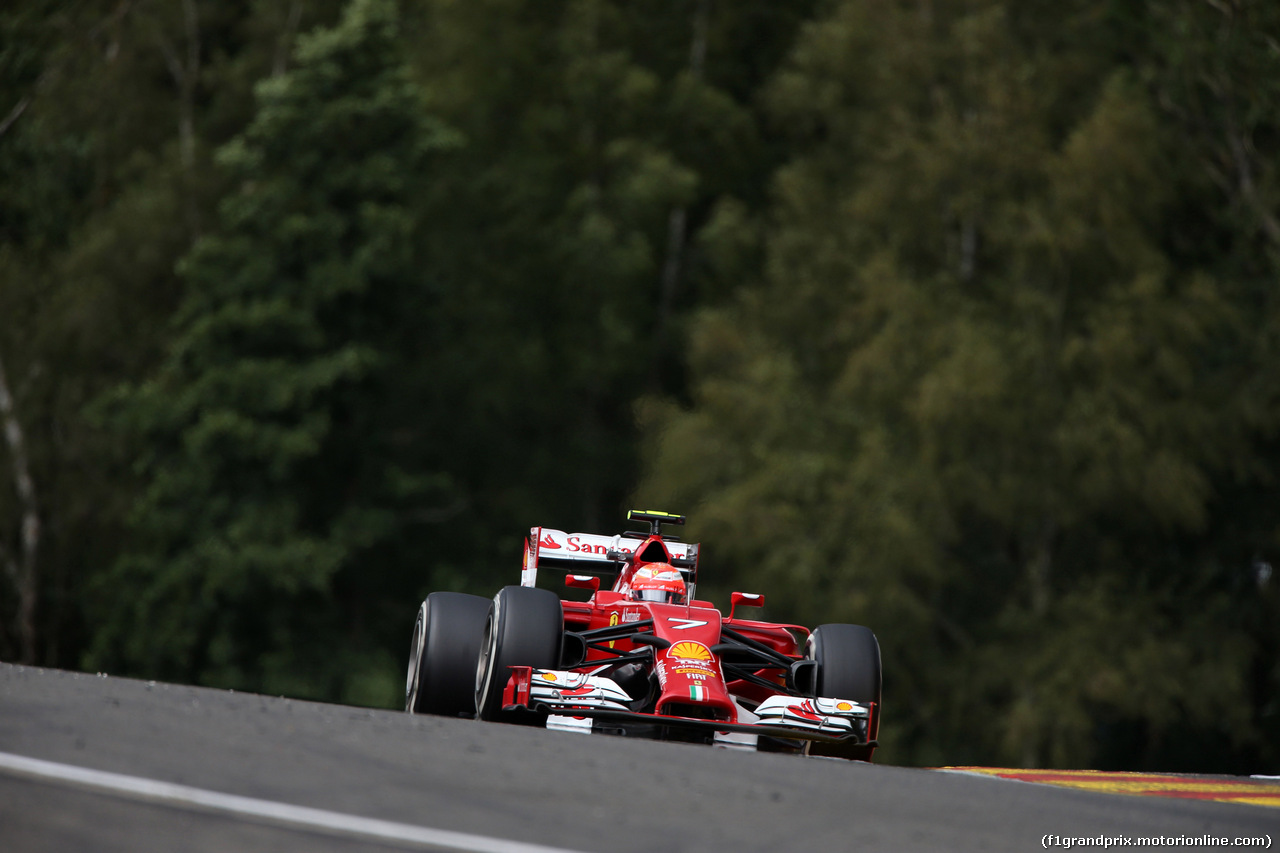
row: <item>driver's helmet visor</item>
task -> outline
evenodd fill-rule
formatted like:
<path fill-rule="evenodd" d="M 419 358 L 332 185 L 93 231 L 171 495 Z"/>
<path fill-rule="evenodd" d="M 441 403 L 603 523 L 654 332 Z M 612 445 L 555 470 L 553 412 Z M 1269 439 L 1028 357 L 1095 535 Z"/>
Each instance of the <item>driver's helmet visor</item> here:
<path fill-rule="evenodd" d="M 673 590 L 667 589 L 641 589 L 634 590 L 632 596 L 634 600 L 659 603 L 670 603 L 679 604 L 684 602 L 684 597 L 683 593 Z"/>

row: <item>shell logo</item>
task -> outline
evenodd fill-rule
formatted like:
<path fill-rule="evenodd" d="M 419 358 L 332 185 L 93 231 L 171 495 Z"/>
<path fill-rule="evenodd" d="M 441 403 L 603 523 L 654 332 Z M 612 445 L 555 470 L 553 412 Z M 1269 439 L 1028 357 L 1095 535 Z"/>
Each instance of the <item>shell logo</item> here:
<path fill-rule="evenodd" d="M 547 672 L 546 673 L 542 673 L 540 677 L 544 680 L 550 682 L 554 682 L 557 680 L 557 676 L 553 673 Z"/>
<path fill-rule="evenodd" d="M 694 660 L 709 661 L 713 659 L 711 651 L 703 644 L 692 641 L 681 641 L 672 646 L 669 652 L 669 656 L 685 660 Z"/>
<path fill-rule="evenodd" d="M 841 701 L 837 704 L 837 708 L 839 711 L 846 712 L 850 711 L 854 708 L 851 703 Z"/>

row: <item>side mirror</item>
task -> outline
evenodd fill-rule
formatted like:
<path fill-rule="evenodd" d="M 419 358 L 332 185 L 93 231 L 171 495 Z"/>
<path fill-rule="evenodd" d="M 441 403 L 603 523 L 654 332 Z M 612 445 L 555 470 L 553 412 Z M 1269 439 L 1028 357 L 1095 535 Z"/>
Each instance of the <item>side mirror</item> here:
<path fill-rule="evenodd" d="M 763 607 L 765 602 L 764 596 L 760 594 L 737 592 L 731 593 L 731 609 L 729 617 L 731 621 L 734 617 L 734 611 L 737 606 L 741 605 L 745 607 Z"/>
<path fill-rule="evenodd" d="M 600 578 L 594 576 L 574 575 L 570 574 L 565 576 L 565 584 L 569 587 L 573 588 L 588 589 L 594 592 L 598 591 L 600 586 Z"/>

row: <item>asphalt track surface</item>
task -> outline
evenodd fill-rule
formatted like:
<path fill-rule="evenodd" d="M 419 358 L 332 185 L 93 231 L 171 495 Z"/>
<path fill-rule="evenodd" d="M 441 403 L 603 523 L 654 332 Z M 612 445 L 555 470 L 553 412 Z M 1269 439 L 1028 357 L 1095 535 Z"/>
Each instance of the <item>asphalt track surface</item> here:
<path fill-rule="evenodd" d="M 52 767 L 104 771 L 171 788 L 306 814 L 298 820 L 117 789 L 0 766 L 0 849 L 7 851 L 321 851 L 468 849 L 532 853 L 534 844 L 569 851 L 879 851 L 1024 851 L 1042 849 L 1043 836 L 1280 836 L 1280 809 L 1225 803 L 1120 796 L 936 771 L 751 753 L 421 716 L 0 664 L 0 759 L 37 758 Z M 420 828 L 418 840 L 367 834 L 360 826 Z M 337 815 L 339 826 L 319 826 L 306 815 Z"/>

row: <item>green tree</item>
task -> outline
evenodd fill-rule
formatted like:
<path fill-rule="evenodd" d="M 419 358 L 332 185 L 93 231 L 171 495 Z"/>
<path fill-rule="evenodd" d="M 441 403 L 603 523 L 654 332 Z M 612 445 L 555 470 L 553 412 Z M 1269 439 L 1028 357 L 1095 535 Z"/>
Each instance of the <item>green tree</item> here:
<path fill-rule="evenodd" d="M 393 702 L 399 666 L 373 639 L 380 574 L 395 566 L 399 540 L 421 513 L 448 499 L 448 486 L 435 474 L 430 420 L 414 409 L 434 367 L 433 284 L 416 244 L 411 200 L 422 191 L 433 154 L 452 144 L 449 132 L 426 116 L 400 59 L 396 5 L 381 0 L 359 0 L 348 7 L 339 25 L 300 38 L 294 68 L 257 86 L 258 109 L 248 129 L 219 152 L 219 162 L 236 183 L 221 207 L 219 230 L 201 239 L 181 267 L 187 287 L 169 354 L 156 376 L 121 389 L 105 409 L 136 441 L 146 490 L 133 509 L 133 544 L 95 587 L 104 600 L 90 662 L 162 677 L 304 695 L 332 695 L 363 702 Z"/>
<path fill-rule="evenodd" d="M 450 365 L 440 375 L 439 400 L 460 413 L 455 430 L 442 437 L 454 451 L 466 508 L 452 520 L 454 535 L 433 549 L 435 573 L 423 576 L 419 592 L 443 586 L 485 591 L 511 577 L 522 531 L 535 523 L 599 530 L 614 524 L 636 471 L 634 400 L 649 388 L 681 393 L 679 329 L 690 306 L 713 295 L 703 272 L 698 236 L 718 198 L 745 191 L 769 155 L 758 142 L 750 91 L 726 88 L 741 67 L 736 34 L 745 30 L 764 55 L 778 57 L 795 24 L 792 13 L 765 15 L 757 3 L 740 10 L 697 2 L 656 10 L 594 0 L 561 5 L 497 0 L 485 3 L 426 3 L 414 17 L 415 68 L 431 111 L 459 129 L 468 141 L 428 200 L 430 253 L 441 260 Z M 760 82 L 766 73 L 758 67 L 733 82 Z"/>
<path fill-rule="evenodd" d="M 1259 439 L 1253 453 L 1236 457 L 1231 474 L 1214 479 L 1215 502 L 1204 535 L 1182 544 L 1185 554 L 1230 591 L 1232 627 L 1245 635 L 1252 660 L 1246 675 L 1257 764 L 1275 764 L 1280 735 L 1280 600 L 1270 566 L 1280 558 L 1280 540 L 1271 499 L 1279 457 L 1277 445 L 1277 375 L 1272 367 L 1280 356 L 1275 331 L 1280 299 L 1274 284 L 1280 272 L 1280 171 L 1280 92 L 1276 46 L 1280 30 L 1280 8 L 1253 0 L 1235 2 L 1150 4 L 1141 26 L 1153 46 L 1142 72 L 1180 144 L 1180 168 L 1196 191 L 1185 199 L 1177 236 L 1190 262 L 1213 271 L 1245 318 L 1232 344 L 1218 356 L 1232 365 L 1246 417 L 1243 426 Z M 1227 739 L 1215 732 L 1210 743 L 1219 749 Z"/>
<path fill-rule="evenodd" d="M 1129 726 L 1144 738 L 1132 761 L 1157 760 L 1187 727 L 1226 733 L 1241 752 L 1249 748 L 1248 639 L 1234 626 L 1234 605 L 1218 571 L 1166 544 L 1203 537 L 1215 512 L 1216 483 L 1235 476 L 1243 459 L 1260 463 L 1253 375 L 1225 356 L 1249 343 L 1258 322 L 1219 271 L 1190 256 L 1181 235 L 1201 185 L 1153 91 L 1132 68 L 1132 20 L 1090 4 L 838 4 L 806 29 L 769 96 L 776 117 L 794 130 L 795 158 L 776 174 L 762 279 L 725 309 L 705 313 L 692 335 L 693 404 L 650 408 L 651 462 L 641 497 L 690 509 L 740 573 L 795 619 L 863 622 L 879 631 L 886 658 L 886 757 L 929 763 L 976 761 L 1077 764 L 1109 760 L 1101 729 Z M 750 222 L 723 239 L 751 247 Z"/>
<path fill-rule="evenodd" d="M 263 3 L 232 4 L 207 0 L 170 4 L 81 1 L 11 4 L 0 12 L 0 212 L 0 349 L 10 376 L 17 418 L 23 429 L 40 522 L 35 584 L 34 659 L 46 665 L 78 666 L 86 643 L 85 583 L 120 551 L 122 518 L 137 489 L 118 437 L 97 429 L 85 415 L 85 406 L 111 386 L 154 370 L 169 338 L 169 318 L 181 299 L 183 285 L 173 270 L 211 216 L 222 176 L 210 166 L 209 151 L 243 127 L 251 110 L 251 82 L 282 68 L 280 42 L 291 43 L 292 31 L 332 12 L 332 1 L 285 8 Z M 10 452 L 1 445 L 0 544 L 13 555 L 21 552 L 20 521 L 25 512 L 13 483 Z M 0 658 L 18 658 L 14 589 L 0 582 Z"/>
<path fill-rule="evenodd" d="M 635 472 L 633 399 L 651 388 L 681 394 L 680 330 L 690 307 L 734 288 L 732 275 L 709 276 L 702 231 L 717 209 L 720 223 L 762 203 L 761 180 L 781 150 L 758 126 L 757 88 L 783 54 L 808 6 L 749 3 L 732 7 L 701 1 L 655 11 L 602 1 L 557 8 L 525 3 L 424 4 L 395 36 L 396 50 L 411 54 L 427 108 L 462 130 L 468 142 L 430 182 L 417 182 L 405 200 L 417 258 L 432 258 L 432 299 L 407 296 L 389 349 L 406 354 L 395 334 L 433 343 L 400 367 L 399 441 L 451 484 L 411 513 L 416 521 L 377 574 L 351 577 L 340 598 L 361 603 L 343 614 L 376 634 L 368 643 L 400 656 L 414 594 L 447 587 L 486 591 L 510 577 L 522 527 L 539 521 L 596 529 L 614 519 Z M 194 1 L 168 4 L 82 0 L 74 4 L 29 3 L 0 12 L 0 111 L 7 110 L 0 145 L 0 278 L 0 347 L 29 452 L 41 523 L 37 660 L 79 665 L 88 629 L 132 596 L 111 567 L 121 550 L 155 554 L 168 547 L 125 532 L 123 518 L 155 478 L 138 437 L 161 428 L 131 407 L 155 386 L 150 405 L 181 384 L 169 354 L 189 336 L 197 270 L 178 276 L 174 268 L 203 234 L 225 241 L 230 227 L 216 207 L 244 171 L 215 164 L 213 153 L 254 119 L 253 84 L 288 72 L 293 34 L 335 18 L 337 2 Z M 0 447 L 0 515 L 5 550 L 20 555 L 22 506 L 7 445 Z M 130 430 L 102 430 L 84 415 L 86 404 L 120 382 L 131 383 Z M 0 583 L 0 657 L 18 656 L 17 588 Z M 118 631 L 89 662 L 131 671 Z M 97 574 L 95 611 L 86 615 L 86 584 Z"/>

